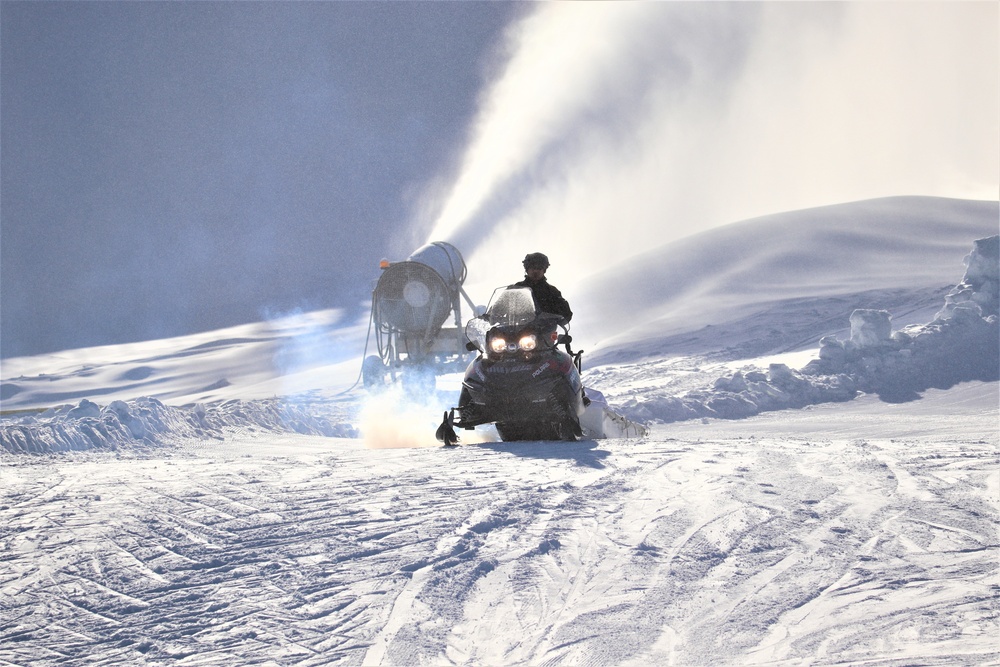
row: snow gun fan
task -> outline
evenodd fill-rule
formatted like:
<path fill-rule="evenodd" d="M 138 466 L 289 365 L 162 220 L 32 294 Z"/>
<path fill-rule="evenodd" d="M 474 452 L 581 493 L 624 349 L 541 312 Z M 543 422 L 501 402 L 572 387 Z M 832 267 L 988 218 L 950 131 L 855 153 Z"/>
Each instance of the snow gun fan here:
<path fill-rule="evenodd" d="M 462 324 L 461 303 L 463 297 L 474 312 L 474 306 L 462 287 L 467 271 L 463 258 L 455 247 L 445 242 L 433 242 L 418 249 L 404 261 L 394 262 L 381 260 L 382 273 L 373 292 L 372 315 L 379 354 L 366 357 L 361 371 L 365 388 L 376 391 L 401 378 L 404 384 L 423 390 L 433 389 L 436 374 L 453 370 L 464 370 L 469 352 L 466 347 L 467 341 Z M 453 314 L 454 327 L 445 327 L 450 314 Z"/>

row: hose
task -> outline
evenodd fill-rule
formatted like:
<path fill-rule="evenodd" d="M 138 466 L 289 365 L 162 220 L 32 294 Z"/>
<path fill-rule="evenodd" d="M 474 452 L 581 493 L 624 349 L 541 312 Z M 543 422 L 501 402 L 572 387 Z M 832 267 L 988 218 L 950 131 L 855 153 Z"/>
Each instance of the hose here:
<path fill-rule="evenodd" d="M 355 389 L 362 380 L 364 365 L 364 361 L 367 356 L 367 352 L 371 334 L 372 326 L 374 319 L 374 302 L 370 314 L 368 328 L 364 350 L 362 356 L 362 365 L 357 378 L 351 386 L 345 390 L 334 395 L 335 397 L 344 395 Z"/>

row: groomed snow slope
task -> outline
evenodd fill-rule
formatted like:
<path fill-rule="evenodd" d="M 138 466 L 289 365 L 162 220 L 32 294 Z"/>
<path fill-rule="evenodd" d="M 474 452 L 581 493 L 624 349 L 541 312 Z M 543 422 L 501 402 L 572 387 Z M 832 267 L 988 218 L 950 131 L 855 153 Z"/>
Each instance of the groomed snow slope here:
<path fill-rule="evenodd" d="M 909 403 L 884 420 L 884 407 L 871 398 L 796 415 L 789 435 L 775 413 L 745 421 L 656 427 L 645 441 L 491 444 L 448 450 L 423 448 L 372 450 L 355 440 L 279 435 L 238 436 L 136 455 L 89 453 L 26 461 L 4 456 L 0 537 L 4 545 L 0 606 L 0 660 L 13 665 L 112 664 L 620 665 L 993 664 L 998 660 L 996 432 L 985 428 L 997 415 L 977 398 L 956 413 L 949 392 L 931 392 L 918 407 Z M 924 420 L 920 435 L 891 438 L 910 417 Z M 985 386 L 971 385 L 957 391 L 981 398 Z"/>

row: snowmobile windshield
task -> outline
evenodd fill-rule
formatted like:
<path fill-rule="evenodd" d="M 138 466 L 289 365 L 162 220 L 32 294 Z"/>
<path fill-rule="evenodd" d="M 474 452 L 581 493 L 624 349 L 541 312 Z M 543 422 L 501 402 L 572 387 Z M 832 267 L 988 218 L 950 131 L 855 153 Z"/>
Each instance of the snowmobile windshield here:
<path fill-rule="evenodd" d="M 537 314 L 531 290 L 527 288 L 509 288 L 496 292 L 486 314 L 489 322 L 493 326 L 522 326 L 532 323 L 536 318 Z"/>
<path fill-rule="evenodd" d="M 469 321 L 466 328 L 466 336 L 481 350 L 486 350 L 486 341 L 488 332 L 494 327 L 522 327 L 535 321 L 537 314 L 532 294 L 530 288 L 505 288 L 496 292 L 485 314 Z"/>

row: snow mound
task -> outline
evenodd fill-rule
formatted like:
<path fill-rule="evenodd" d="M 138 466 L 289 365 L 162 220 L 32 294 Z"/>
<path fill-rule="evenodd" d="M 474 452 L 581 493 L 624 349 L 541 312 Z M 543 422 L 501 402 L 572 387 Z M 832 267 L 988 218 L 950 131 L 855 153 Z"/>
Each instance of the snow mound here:
<path fill-rule="evenodd" d="M 955 200 L 927 197 L 892 197 L 780 213 L 718 227 L 653 249 L 584 279 L 579 285 L 569 284 L 563 291 L 573 295 L 575 339 L 590 351 L 590 363 L 631 361 L 677 351 L 679 339 L 664 347 L 659 344 L 667 336 L 682 336 L 707 325 L 725 325 L 781 303 L 847 298 L 858 305 L 866 292 L 904 290 L 912 300 L 926 290 L 935 291 L 955 283 L 951 262 L 967 253 L 971 240 L 996 234 L 998 202 Z M 730 343 L 739 344 L 742 334 L 737 328 Z M 932 313 L 910 322 L 926 322 Z"/>
<path fill-rule="evenodd" d="M 962 282 L 947 295 L 944 309 L 938 313 L 937 318 L 946 319 L 954 316 L 956 309 L 979 309 L 979 315 L 986 317 L 998 315 L 1000 284 L 1000 235 L 975 241 L 973 251 L 964 259 L 967 269 Z"/>
<path fill-rule="evenodd" d="M 155 398 L 143 397 L 127 401 L 116 400 L 104 407 L 85 399 L 77 405 L 50 409 L 40 414 L 8 418 L 0 427 L 0 452 L 31 454 L 97 449 L 118 450 L 154 445 L 162 445 L 190 438 L 222 440 L 228 432 L 241 431 L 289 432 L 334 437 L 358 437 L 357 431 L 350 424 L 338 423 L 313 415 L 298 405 L 276 399 L 250 401 L 232 400 L 213 406 L 198 404 L 186 407 L 167 406 Z"/>
<path fill-rule="evenodd" d="M 998 323 L 998 268 L 1000 264 L 1000 236 L 975 241 L 973 251 L 965 259 L 967 270 L 963 279 L 947 296 L 945 306 L 930 323 L 909 326 L 893 333 L 890 314 L 885 310 L 857 309 L 850 316 L 851 334 L 846 342 L 829 335 L 820 340 L 819 357 L 797 371 L 784 364 L 771 364 L 767 370 L 740 371 L 718 378 L 711 387 L 675 397 L 660 389 L 649 390 L 625 403 L 621 411 L 634 420 L 670 422 L 696 418 L 740 419 L 763 412 L 828 402 L 847 401 L 863 393 L 872 393 L 891 403 L 918 399 L 920 392 L 932 388 L 946 389 L 966 380 L 997 381 L 1000 377 L 1000 327 Z"/>

